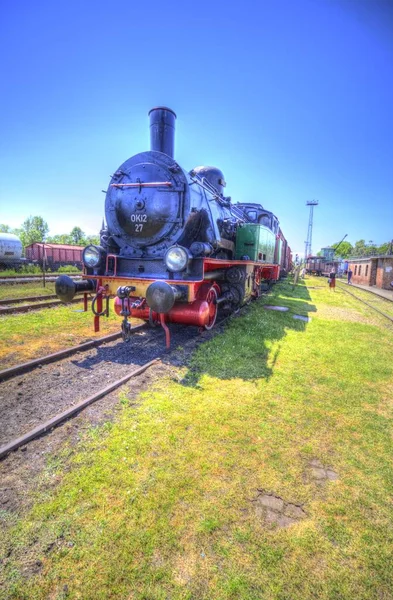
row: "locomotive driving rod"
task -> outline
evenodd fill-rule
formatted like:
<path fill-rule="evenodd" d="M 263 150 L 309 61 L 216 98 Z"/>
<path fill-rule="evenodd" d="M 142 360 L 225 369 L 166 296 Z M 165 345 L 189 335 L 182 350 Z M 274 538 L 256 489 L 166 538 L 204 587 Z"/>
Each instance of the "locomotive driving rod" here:
<path fill-rule="evenodd" d="M 207 280 L 213 280 L 213 279 L 217 280 L 224 279 L 225 277 L 225 272 L 224 270 L 220 270 L 216 269 L 218 270 L 209 271 L 204 273 L 204 279 Z"/>

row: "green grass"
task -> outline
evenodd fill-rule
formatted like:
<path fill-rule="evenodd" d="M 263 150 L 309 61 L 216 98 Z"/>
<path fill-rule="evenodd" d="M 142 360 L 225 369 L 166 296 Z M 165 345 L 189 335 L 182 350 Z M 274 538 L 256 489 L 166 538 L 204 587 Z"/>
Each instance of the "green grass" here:
<path fill-rule="evenodd" d="M 45 288 L 41 280 L 37 282 L 18 284 L 4 284 L 0 285 L 0 300 L 4 300 L 22 298 L 36 296 L 46 296 L 55 294 L 55 282 L 46 282 Z"/>
<path fill-rule="evenodd" d="M 111 302 L 111 309 L 109 318 L 100 318 L 101 331 L 94 334 L 93 323 L 93 315 L 89 307 L 88 312 L 83 312 L 83 301 L 78 303 L 23 313 L 12 314 L 0 317 L 0 360 L 2 369 L 12 366 L 31 359 L 40 357 L 65 348 L 76 345 L 84 341 L 109 334 L 120 330 L 121 318 L 116 315 L 113 310 L 113 302 Z"/>
<path fill-rule="evenodd" d="M 128 403 L 122 389 L 120 417 L 112 424 L 89 431 L 75 452 L 66 447 L 62 455 L 48 465 L 30 513 L 4 529 L 4 563 L 4 598 L 37 599 L 233 600 L 364 600 L 393 598 L 393 507 L 392 424 L 393 338 L 389 323 L 339 290 L 295 288 L 288 283 L 277 286 L 272 295 L 251 306 L 246 315 L 232 320 L 224 333 L 199 348 L 188 371 L 184 370 L 144 393 L 136 406 Z M 267 523 L 255 508 L 259 489 L 302 507 L 308 517 L 284 529 Z M 318 460 L 338 473 L 338 479 L 320 484 L 311 476 L 311 460 Z M 264 303 L 290 306 L 290 314 L 264 310 Z M 43 561 L 40 574 L 25 577 L 36 560 Z M 293 320 L 293 312 L 312 316 L 309 323 Z M 55 477 L 59 482 L 56 488 L 44 486 Z"/>
<path fill-rule="evenodd" d="M 61 266 L 57 269 L 56 273 L 70 273 L 74 274 L 79 272 L 81 273 L 82 271 L 83 270 L 74 266 L 68 265 L 63 265 L 65 266 Z"/>
<path fill-rule="evenodd" d="M 37 275 L 42 274 L 42 270 L 40 266 L 36 265 L 24 265 L 18 269 L 12 268 L 0 270 L 0 277 L 7 276 L 23 275 L 30 274 Z"/>
<path fill-rule="evenodd" d="M 12 268 L 8 269 L 0 270 L 0 277 L 10 276 L 27 275 L 42 275 L 42 268 L 37 265 L 23 265 L 17 270 Z M 64 266 L 60 267 L 55 271 L 53 271 L 49 268 L 46 269 L 47 276 L 52 275 L 59 273 L 77 273 L 82 271 L 77 267 L 69 265 Z"/>

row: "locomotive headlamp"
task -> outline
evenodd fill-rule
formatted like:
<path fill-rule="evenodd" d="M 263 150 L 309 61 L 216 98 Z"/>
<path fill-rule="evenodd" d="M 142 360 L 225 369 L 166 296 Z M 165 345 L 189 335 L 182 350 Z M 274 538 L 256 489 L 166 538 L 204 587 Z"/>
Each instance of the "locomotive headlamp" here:
<path fill-rule="evenodd" d="M 83 262 L 86 267 L 94 267 L 98 266 L 103 258 L 105 253 L 104 249 L 98 246 L 90 245 L 83 250 L 83 256 L 82 254 Z"/>
<path fill-rule="evenodd" d="M 188 264 L 189 260 L 189 254 L 187 250 L 181 246 L 173 246 L 166 251 L 165 258 L 165 263 L 168 270 L 172 272 L 183 271 L 185 270 Z"/>

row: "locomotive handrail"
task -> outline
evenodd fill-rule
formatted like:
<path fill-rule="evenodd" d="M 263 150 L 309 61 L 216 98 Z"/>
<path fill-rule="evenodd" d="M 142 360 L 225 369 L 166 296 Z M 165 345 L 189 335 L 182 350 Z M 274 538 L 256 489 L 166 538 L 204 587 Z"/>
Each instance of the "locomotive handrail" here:
<path fill-rule="evenodd" d="M 109 259 L 113 259 L 113 276 L 116 276 L 117 274 L 117 255 L 113 254 L 108 254 L 106 258 L 106 264 L 105 273 L 108 274 L 109 272 Z"/>
<path fill-rule="evenodd" d="M 192 175 L 190 175 L 193 181 L 199 185 L 204 189 L 210 193 L 216 198 L 218 199 L 222 199 L 222 197 L 215 188 L 214 186 L 203 177 L 203 178 L 196 174 Z"/>
<path fill-rule="evenodd" d="M 209 192 L 217 202 L 224 206 L 229 207 L 231 204 L 230 200 L 220 195 L 213 185 L 208 182 L 205 178 L 201 178 L 196 174 L 192 175 L 190 174 L 192 181 L 204 189 L 204 190 Z"/>

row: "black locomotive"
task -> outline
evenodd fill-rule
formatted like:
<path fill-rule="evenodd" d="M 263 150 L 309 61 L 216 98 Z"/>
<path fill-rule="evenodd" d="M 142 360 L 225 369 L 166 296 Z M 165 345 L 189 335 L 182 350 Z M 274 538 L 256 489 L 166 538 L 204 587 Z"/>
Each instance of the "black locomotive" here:
<path fill-rule="evenodd" d="M 129 339 L 130 325 L 127 317 L 135 317 L 159 323 L 164 327 L 169 345 L 168 321 L 209 328 L 214 326 L 219 306 L 225 311 L 232 311 L 250 298 L 259 296 L 262 281 L 277 281 L 281 270 L 287 270 L 291 259 L 290 250 L 280 229 L 278 219 L 259 204 L 232 203 L 231 198 L 224 195 L 226 183 L 222 172 L 215 167 L 201 166 L 187 172 L 174 159 L 175 114 L 170 108 L 158 107 L 149 111 L 151 150 L 135 155 L 122 164 L 113 175 L 106 194 L 105 209 L 106 224 L 102 226 L 100 246 L 87 246 L 83 253 L 85 282 L 76 284 L 65 276 L 59 277 L 56 287 L 57 294 L 64 301 L 69 301 L 77 290 L 96 292 L 92 307 L 95 317 L 95 330 L 99 330 L 99 317 L 109 313 L 108 298 L 115 296 L 115 310 L 123 319 L 122 329 L 124 338 Z"/>

